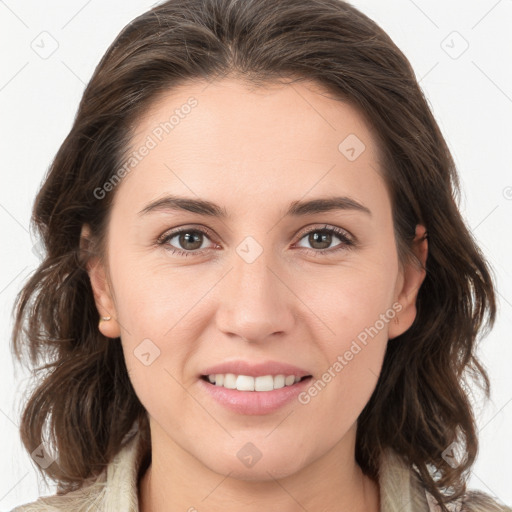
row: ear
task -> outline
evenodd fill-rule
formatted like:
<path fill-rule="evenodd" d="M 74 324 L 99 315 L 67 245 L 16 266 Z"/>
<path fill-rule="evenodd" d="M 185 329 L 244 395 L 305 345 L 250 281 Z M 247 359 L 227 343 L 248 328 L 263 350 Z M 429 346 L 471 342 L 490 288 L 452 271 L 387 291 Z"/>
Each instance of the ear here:
<path fill-rule="evenodd" d="M 98 256 L 90 254 L 88 254 L 86 260 L 86 268 L 91 284 L 94 296 L 96 307 L 98 311 L 100 319 L 98 327 L 101 333 L 105 336 L 111 338 L 117 338 L 121 335 L 119 325 L 117 321 L 117 315 L 115 305 L 112 297 L 111 288 L 108 281 L 106 269 Z M 88 252 L 92 246 L 90 230 L 89 226 L 84 224 L 82 227 L 80 238 L 80 249 L 84 252 Z M 110 320 L 102 320 L 102 317 L 110 317 Z"/>
<path fill-rule="evenodd" d="M 417 295 L 426 275 L 426 262 L 428 254 L 428 244 L 426 228 L 422 225 L 417 225 L 412 246 L 412 251 L 418 261 L 407 262 L 404 266 L 397 284 L 396 297 L 396 301 L 403 307 L 397 313 L 395 318 L 389 325 L 388 336 L 390 340 L 402 334 L 410 328 L 413 323 L 417 313 L 416 305 Z"/>

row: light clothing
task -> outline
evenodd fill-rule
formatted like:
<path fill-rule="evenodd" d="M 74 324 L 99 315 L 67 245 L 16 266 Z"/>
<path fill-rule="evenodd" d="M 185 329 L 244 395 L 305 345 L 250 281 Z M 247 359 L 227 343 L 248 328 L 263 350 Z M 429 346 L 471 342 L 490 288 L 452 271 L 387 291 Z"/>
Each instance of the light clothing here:
<path fill-rule="evenodd" d="M 143 456 L 139 434 L 136 430 L 130 437 L 126 438 L 121 450 L 109 465 L 92 483 L 79 489 L 60 496 L 41 497 L 37 501 L 15 508 L 13 512 L 138 512 L 138 473 Z M 379 482 L 381 506 L 381 512 L 436 512 L 440 510 L 433 499 L 421 486 L 411 470 L 407 466 L 394 452 L 388 450 L 382 457 L 379 472 Z M 510 508 L 500 505 L 483 493 L 469 492 L 463 504 L 459 502 L 449 507 L 452 512 L 512 512 Z"/>

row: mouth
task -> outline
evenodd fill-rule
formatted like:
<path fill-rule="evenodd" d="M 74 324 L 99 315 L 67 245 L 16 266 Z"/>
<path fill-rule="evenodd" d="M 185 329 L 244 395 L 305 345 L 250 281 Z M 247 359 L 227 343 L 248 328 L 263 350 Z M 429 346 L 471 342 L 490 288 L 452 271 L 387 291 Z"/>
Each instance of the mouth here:
<path fill-rule="evenodd" d="M 224 374 L 220 373 L 218 374 L 201 375 L 201 379 L 210 385 L 221 388 L 240 391 L 259 392 L 268 392 L 292 386 L 301 382 L 312 379 L 311 375 L 300 376 L 291 374 L 287 375 L 282 374 L 272 375 L 251 376 L 239 374 L 228 373 Z"/>

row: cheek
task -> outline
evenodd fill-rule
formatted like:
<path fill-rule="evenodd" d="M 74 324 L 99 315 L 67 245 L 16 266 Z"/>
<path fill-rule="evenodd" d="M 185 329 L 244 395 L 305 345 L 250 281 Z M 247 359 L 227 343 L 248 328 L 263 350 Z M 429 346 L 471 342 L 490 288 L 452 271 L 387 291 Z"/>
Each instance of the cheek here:
<path fill-rule="evenodd" d="M 327 415 L 340 415 L 340 422 L 350 412 L 346 419 L 353 421 L 370 398 L 379 376 L 388 340 L 388 330 L 401 306 L 394 301 L 397 266 L 391 258 L 386 263 L 377 260 L 349 268 L 340 268 L 328 279 L 323 281 L 324 285 L 313 287 L 313 280 L 304 289 L 313 310 L 323 322 L 319 326 L 325 334 L 317 333 L 315 338 L 320 345 L 323 356 L 323 368 L 303 397 L 303 403 L 307 403 L 318 395 L 322 395 L 316 406 L 320 407 L 325 406 Z"/>
<path fill-rule="evenodd" d="M 161 397 L 154 389 L 161 390 L 162 396 L 173 397 L 172 403 L 180 407 L 180 389 L 176 382 L 185 382 L 184 372 L 186 364 L 196 347 L 189 341 L 200 338 L 200 325 L 195 316 L 198 299 L 204 296 L 207 289 L 213 287 L 214 281 L 208 284 L 176 270 L 155 268 L 134 261 L 118 262 L 111 276 L 116 293 L 116 309 L 122 332 L 121 337 L 126 365 L 134 388 L 139 398 L 146 408 L 152 412 L 152 404 L 157 406 Z"/>
<path fill-rule="evenodd" d="M 147 260 L 133 258 L 124 262 L 119 262 L 112 276 L 116 293 L 116 310 L 126 332 L 125 336 L 133 340 L 143 337 L 155 338 L 155 340 L 172 339 L 174 333 L 184 329 L 191 330 L 190 313 L 204 294 L 215 285 L 216 276 L 206 273 L 200 277 L 193 266 L 178 268 L 167 265 L 147 263 Z"/>
<path fill-rule="evenodd" d="M 386 340 L 379 335 L 364 344 L 355 339 L 336 356 L 335 360 L 329 367 L 306 391 L 306 399 L 317 400 L 316 411 L 320 417 L 330 418 L 337 427 L 338 432 L 343 433 L 355 422 L 368 402 L 376 386 L 381 369 L 386 347 Z"/>
<path fill-rule="evenodd" d="M 338 306 L 330 311 L 331 324 L 335 334 L 320 340 L 323 357 L 323 364 L 315 378 L 299 398 L 299 402 L 313 407 L 315 417 L 329 418 L 337 433 L 343 433 L 355 422 L 373 393 L 379 377 L 388 341 L 388 329 L 396 312 L 393 307 L 388 308 L 386 301 L 376 295 L 370 298 L 361 292 L 360 296 L 354 293 L 339 298 Z"/>
<path fill-rule="evenodd" d="M 389 320 L 396 315 L 393 307 L 395 295 L 396 273 L 396 266 L 392 263 L 387 266 L 367 262 L 367 263 L 336 268 L 327 277 L 319 275 L 303 280 L 298 291 L 302 299 L 318 317 L 322 321 L 321 328 L 326 330 L 324 340 L 340 349 L 348 341 L 355 338 L 367 328 L 374 326 L 386 336 Z M 383 324 L 382 319 L 384 314 L 385 319 Z"/>

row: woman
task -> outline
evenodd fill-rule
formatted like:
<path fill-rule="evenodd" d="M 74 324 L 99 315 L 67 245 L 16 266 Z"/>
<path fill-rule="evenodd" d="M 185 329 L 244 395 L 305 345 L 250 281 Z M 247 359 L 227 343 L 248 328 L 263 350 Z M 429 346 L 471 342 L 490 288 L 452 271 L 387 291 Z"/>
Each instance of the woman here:
<path fill-rule="evenodd" d="M 58 493 L 16 510 L 189 511 L 203 510 L 500 511 L 511 510 L 481 493 L 467 491 L 464 482 L 477 454 L 478 436 L 465 385 L 469 375 L 488 390 L 488 377 L 475 355 L 476 336 L 495 321 L 495 294 L 488 267 L 464 223 L 453 199 L 458 179 L 451 155 L 404 55 L 375 23 L 346 3 L 336 0 L 170 0 L 136 19 L 123 30 L 102 59 L 84 93 L 72 130 L 62 145 L 36 199 L 33 218 L 44 239 L 47 257 L 18 296 L 13 342 L 16 355 L 34 366 L 49 359 L 40 383 L 25 406 L 20 432 L 27 450 L 46 460 L 42 474 L 58 482 Z"/>

